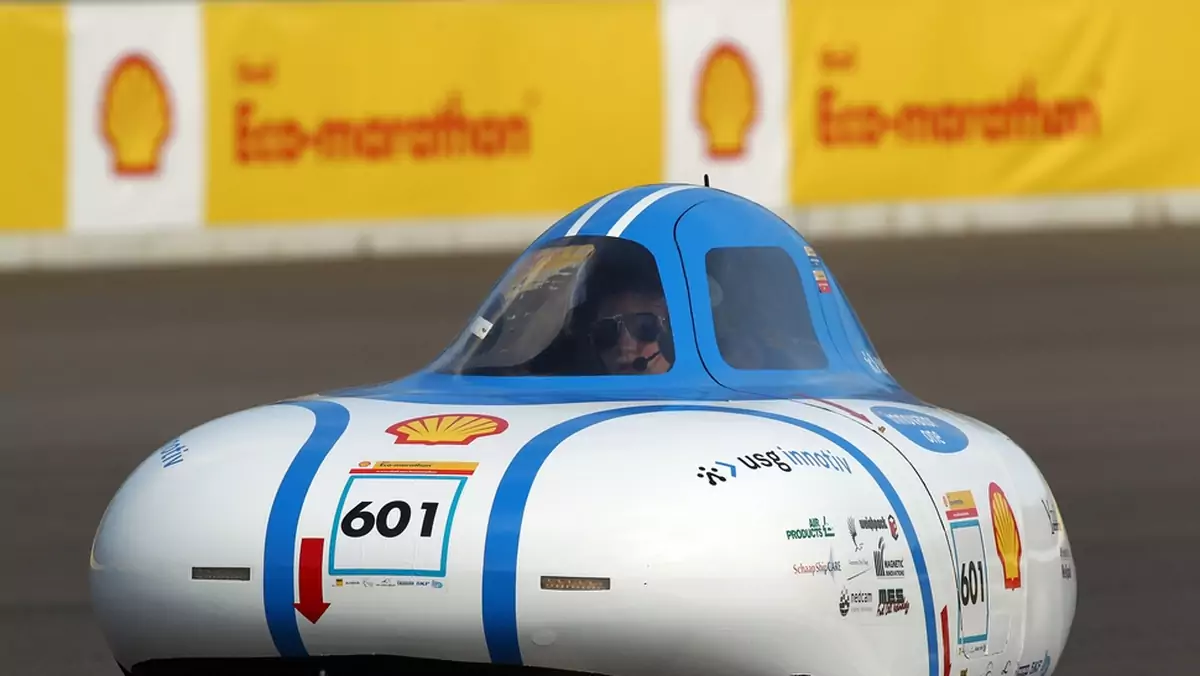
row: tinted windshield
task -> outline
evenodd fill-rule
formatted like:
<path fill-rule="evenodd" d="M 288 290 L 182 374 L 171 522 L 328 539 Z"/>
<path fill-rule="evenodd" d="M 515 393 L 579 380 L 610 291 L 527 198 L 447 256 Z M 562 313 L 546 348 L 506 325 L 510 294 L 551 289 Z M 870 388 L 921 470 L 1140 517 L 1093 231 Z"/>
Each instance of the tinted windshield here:
<path fill-rule="evenodd" d="M 595 375 L 654 374 L 669 371 L 674 352 L 668 316 L 660 276 L 652 254 L 642 246 L 629 240 L 603 237 L 572 237 L 556 240 L 526 253 L 515 263 L 452 346 L 432 365 L 435 371 L 452 374 L 509 376 L 528 375 Z"/>

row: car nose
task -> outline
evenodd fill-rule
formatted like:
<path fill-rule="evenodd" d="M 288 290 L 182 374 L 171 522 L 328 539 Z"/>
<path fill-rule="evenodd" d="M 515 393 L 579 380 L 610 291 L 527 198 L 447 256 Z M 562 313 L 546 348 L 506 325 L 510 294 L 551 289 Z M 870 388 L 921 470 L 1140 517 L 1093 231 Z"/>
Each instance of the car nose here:
<path fill-rule="evenodd" d="M 272 643 L 264 624 L 263 584 L 264 534 L 276 492 L 293 459 L 314 428 L 314 415 L 298 406 L 276 405 L 247 410 L 202 425 L 159 447 L 134 470 L 110 502 L 98 526 L 91 553 L 90 580 L 94 613 L 118 661 L 125 665 L 164 654 L 201 656 L 217 651 L 227 656 L 231 649 L 249 656 L 272 655 Z"/>

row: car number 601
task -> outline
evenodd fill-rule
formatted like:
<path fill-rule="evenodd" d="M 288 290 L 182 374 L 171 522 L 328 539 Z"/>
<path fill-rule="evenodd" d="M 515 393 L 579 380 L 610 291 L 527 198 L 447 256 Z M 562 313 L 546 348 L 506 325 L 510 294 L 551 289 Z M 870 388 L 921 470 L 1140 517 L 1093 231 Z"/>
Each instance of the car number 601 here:
<path fill-rule="evenodd" d="M 374 530 L 384 538 L 394 538 L 405 532 L 412 520 L 412 508 L 405 500 L 393 500 L 381 506 L 376 514 L 366 509 L 372 505 L 373 501 L 363 501 L 347 512 L 341 522 L 341 532 L 351 538 L 360 538 Z M 420 537 L 431 538 L 439 506 L 438 502 L 422 502 L 421 507 L 423 514 Z M 395 523 L 391 523 L 394 513 L 398 513 Z"/>
<path fill-rule="evenodd" d="M 990 625 L 989 597 L 987 593 L 988 575 L 986 560 L 985 540 L 978 519 L 964 519 L 951 522 L 951 534 L 954 556 L 959 566 L 958 575 L 960 613 L 959 618 L 959 643 L 962 647 L 963 653 L 967 658 L 976 658 L 985 655 Z"/>
<path fill-rule="evenodd" d="M 418 476 L 388 475 L 353 475 L 348 479 L 330 525 L 332 533 L 329 573 L 333 575 L 373 575 L 393 577 L 414 576 L 441 577 L 445 575 L 450 551 L 449 540 L 457 505 L 467 480 L 466 476 L 452 475 Z"/>
<path fill-rule="evenodd" d="M 961 595 L 961 601 L 963 606 L 971 605 L 985 601 L 986 587 L 986 581 L 983 577 L 983 566 L 982 562 L 969 561 L 962 564 L 960 575 Z"/>

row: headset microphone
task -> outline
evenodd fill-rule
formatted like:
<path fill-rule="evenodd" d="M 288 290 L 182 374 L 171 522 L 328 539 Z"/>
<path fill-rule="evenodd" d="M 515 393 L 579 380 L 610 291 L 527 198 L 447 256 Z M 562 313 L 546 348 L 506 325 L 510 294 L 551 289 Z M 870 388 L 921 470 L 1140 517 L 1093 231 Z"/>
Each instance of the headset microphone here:
<path fill-rule="evenodd" d="M 633 369 L 639 372 L 645 372 L 650 362 L 657 357 L 658 357 L 661 351 L 657 351 L 648 357 L 639 357 L 633 361 L 631 365 Z"/>

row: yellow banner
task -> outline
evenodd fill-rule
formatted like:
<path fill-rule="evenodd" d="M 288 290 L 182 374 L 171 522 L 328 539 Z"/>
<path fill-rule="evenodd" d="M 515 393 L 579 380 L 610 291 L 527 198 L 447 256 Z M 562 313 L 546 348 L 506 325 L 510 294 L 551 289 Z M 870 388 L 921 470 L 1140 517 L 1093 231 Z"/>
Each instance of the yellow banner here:
<path fill-rule="evenodd" d="M 592 2 L 214 3 L 205 7 L 208 63 L 210 135 L 208 220 L 214 223 L 387 218 L 564 211 L 609 189 L 662 179 L 662 94 L 657 5 L 651 0 L 628 2 Z"/>
<path fill-rule="evenodd" d="M 1200 185 L 1200 89 L 1195 85 L 1194 64 L 1200 63 L 1200 43 L 1193 34 L 1200 21 L 1200 5 L 1193 0 L 1153 0 L 1137 3 L 1114 0 L 1018 0 L 999 4 L 977 0 L 852 1 L 791 0 L 793 173 L 792 198 L 796 204 L 1155 189 Z"/>
<path fill-rule="evenodd" d="M 0 5 L 0 160 L 0 230 L 32 230 L 61 229 L 64 223 L 65 203 L 66 89 L 66 35 L 65 8 L 60 5 Z"/>

